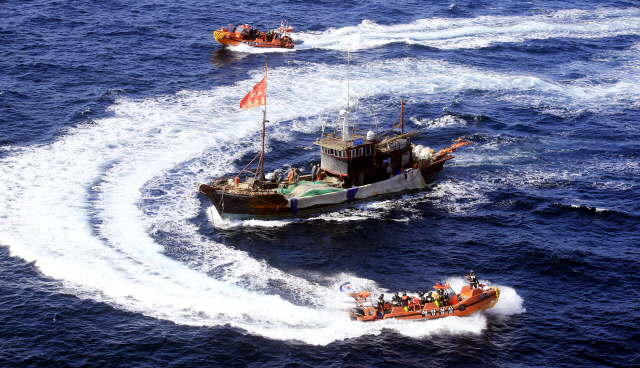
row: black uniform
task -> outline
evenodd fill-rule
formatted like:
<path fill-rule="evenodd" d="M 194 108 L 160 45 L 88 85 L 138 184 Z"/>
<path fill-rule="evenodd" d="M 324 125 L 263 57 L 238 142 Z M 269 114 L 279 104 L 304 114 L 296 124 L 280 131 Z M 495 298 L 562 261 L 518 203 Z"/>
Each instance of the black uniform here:
<path fill-rule="evenodd" d="M 399 293 L 395 293 L 395 294 L 392 298 L 392 304 L 395 308 L 396 307 L 400 305 L 400 298 L 398 294 Z"/>
<path fill-rule="evenodd" d="M 425 302 L 428 303 L 432 303 L 436 300 L 435 299 L 432 295 L 432 292 L 429 292 L 425 298 Z"/>
<path fill-rule="evenodd" d="M 425 295 L 423 291 L 419 291 L 418 294 L 420 301 L 421 308 L 422 307 L 424 307 L 426 300 Z"/>
<path fill-rule="evenodd" d="M 443 291 L 442 296 L 442 300 L 444 305 L 450 305 L 450 300 L 448 295 L 449 294 Z"/>
<path fill-rule="evenodd" d="M 473 290 L 473 288 L 478 288 L 479 286 L 479 284 L 476 276 L 473 270 L 471 270 L 469 276 L 467 276 L 470 284 L 470 286 Z"/>
<path fill-rule="evenodd" d="M 384 294 L 381 294 L 379 298 L 378 299 L 378 311 L 381 312 L 383 311 L 384 305 L 386 302 L 384 300 Z"/>
<path fill-rule="evenodd" d="M 408 307 L 409 302 L 410 298 L 408 297 L 406 293 L 403 293 L 403 295 L 401 299 L 401 303 L 403 307 Z"/>

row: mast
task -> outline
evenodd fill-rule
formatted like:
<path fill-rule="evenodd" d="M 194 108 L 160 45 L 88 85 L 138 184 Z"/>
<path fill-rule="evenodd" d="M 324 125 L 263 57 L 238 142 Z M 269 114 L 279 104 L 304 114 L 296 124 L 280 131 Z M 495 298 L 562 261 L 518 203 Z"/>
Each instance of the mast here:
<path fill-rule="evenodd" d="M 401 102 L 401 116 L 400 118 L 401 122 L 400 121 L 401 128 L 401 134 L 404 134 L 404 127 L 403 123 L 404 119 L 404 108 L 405 102 L 404 104 L 404 100 L 402 97 Z"/>
<path fill-rule="evenodd" d="M 267 87 L 265 84 L 265 103 L 263 112 L 262 131 L 262 143 L 261 156 L 258 170 L 256 170 L 256 174 L 260 173 L 259 180 L 264 181 L 264 147 L 265 137 L 266 123 L 267 97 L 267 93 L 266 89 Z M 265 80 L 268 75 L 268 69 L 267 60 L 265 57 Z"/>
<path fill-rule="evenodd" d="M 347 90 L 347 114 L 345 128 L 347 128 L 347 133 L 348 131 L 348 126 L 350 118 L 350 55 L 349 50 L 347 50 L 348 54 L 348 62 L 347 77 L 348 81 Z M 347 138 L 348 140 L 348 135 Z"/>
<path fill-rule="evenodd" d="M 350 85 L 349 76 L 349 51 L 348 54 L 348 73 L 347 77 L 348 77 L 347 98 L 347 110 L 345 115 L 347 115 L 342 118 L 342 140 L 346 142 L 347 141 L 349 140 L 348 123 L 350 110 L 349 112 L 349 89 Z"/>
<path fill-rule="evenodd" d="M 405 107 L 404 98 L 404 88 L 402 88 L 401 108 L 400 122 L 401 128 L 401 134 L 404 134 L 404 105 Z"/>

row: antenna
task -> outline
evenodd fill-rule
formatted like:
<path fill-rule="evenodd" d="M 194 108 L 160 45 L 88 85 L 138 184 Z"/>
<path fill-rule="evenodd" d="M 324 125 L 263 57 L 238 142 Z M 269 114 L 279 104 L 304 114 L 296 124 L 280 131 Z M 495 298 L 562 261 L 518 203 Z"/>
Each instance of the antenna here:
<path fill-rule="evenodd" d="M 373 106 L 370 108 L 372 109 L 373 117 L 373 123 L 377 124 L 376 125 L 376 135 L 379 135 L 379 130 L 377 122 L 375 115 L 375 111 Z"/>
<path fill-rule="evenodd" d="M 356 132 L 357 115 L 358 109 L 358 105 L 354 105 L 355 109 L 354 116 L 352 134 L 355 134 Z"/>
<path fill-rule="evenodd" d="M 326 123 L 328 118 L 328 114 L 324 121 L 322 128 L 321 136 L 320 139 L 322 139 L 324 134 L 324 129 L 325 131 Z"/>
<path fill-rule="evenodd" d="M 350 55 L 349 50 L 347 50 L 348 54 L 348 62 L 347 77 L 348 81 L 347 92 L 347 126 L 348 124 L 348 123 L 350 115 Z"/>

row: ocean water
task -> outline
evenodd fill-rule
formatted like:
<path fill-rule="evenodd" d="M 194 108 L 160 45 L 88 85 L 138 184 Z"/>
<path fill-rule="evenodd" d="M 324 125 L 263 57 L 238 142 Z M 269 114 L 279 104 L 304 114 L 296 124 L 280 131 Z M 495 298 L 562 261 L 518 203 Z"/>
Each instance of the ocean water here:
<path fill-rule="evenodd" d="M 134 2 L 0 1 L 0 366 L 80 366 L 288 366 L 368 367 L 373 366 L 623 367 L 640 366 L 639 295 L 635 278 L 640 271 L 640 8 L 635 1 L 535 1 L 511 4 L 481 1 L 431 2 L 245 2 L 240 4 L 146 1 Z M 264 74 L 268 64 L 268 116 L 266 169 L 308 168 L 320 155 L 313 143 L 325 125 L 332 130 L 339 106 L 353 105 L 359 129 L 385 129 L 396 119 L 403 95 L 407 128 L 424 132 L 413 141 L 439 150 L 461 136 L 474 142 L 462 148 L 425 190 L 406 192 L 298 218 L 275 220 L 221 220 L 197 193 L 195 184 L 240 170 L 260 148 L 261 110 L 239 110 L 238 102 Z M 501 288 L 499 304 L 483 314 L 430 321 L 352 322 L 344 311 L 353 305 L 337 288 L 345 282 L 374 294 L 424 290 L 441 280 L 460 288 L 470 268 L 475 270 L 483 283 Z M 265 50 L 220 47 L 211 32 L 228 24 L 247 23 L 268 30 L 284 20 L 295 26 L 295 50 Z"/>

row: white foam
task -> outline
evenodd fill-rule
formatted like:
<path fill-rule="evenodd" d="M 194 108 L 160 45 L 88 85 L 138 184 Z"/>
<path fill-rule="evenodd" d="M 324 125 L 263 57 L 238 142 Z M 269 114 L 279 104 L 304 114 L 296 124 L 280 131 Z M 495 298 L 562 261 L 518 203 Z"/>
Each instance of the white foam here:
<path fill-rule="evenodd" d="M 575 10 L 563 10 L 545 14 L 518 16 L 484 16 L 472 18 L 434 18 L 418 20 L 408 24 L 381 25 L 369 20 L 364 20 L 361 24 L 337 29 L 332 28 L 322 32 L 305 32 L 296 34 L 294 38 L 305 41 L 302 45 L 296 46 L 296 49 L 316 48 L 342 50 L 360 50 L 378 47 L 392 43 L 402 43 L 425 46 L 442 49 L 481 48 L 501 43 L 514 43 L 553 38 L 573 38 L 594 39 L 624 35 L 640 35 L 640 12 L 636 9 L 620 9 L 600 8 L 593 11 Z"/>
<path fill-rule="evenodd" d="M 240 53 L 257 54 L 276 53 L 280 53 L 291 52 L 295 49 L 277 48 L 273 48 L 253 47 L 245 44 L 241 44 L 236 46 L 227 46 L 228 50 Z"/>
<path fill-rule="evenodd" d="M 418 125 L 425 126 L 431 129 L 436 128 L 440 128 L 456 126 L 461 126 L 466 125 L 466 121 L 460 117 L 449 115 L 445 115 L 434 119 L 426 119 L 418 117 L 411 117 L 411 121 Z"/>

